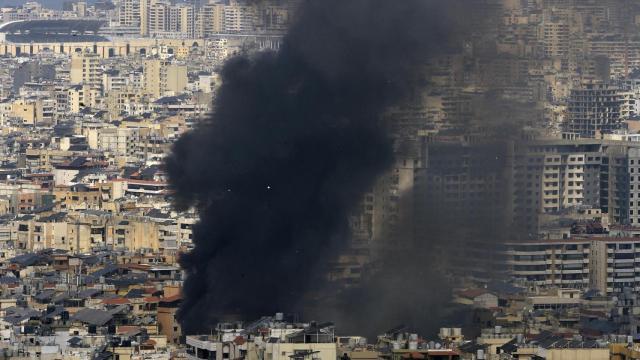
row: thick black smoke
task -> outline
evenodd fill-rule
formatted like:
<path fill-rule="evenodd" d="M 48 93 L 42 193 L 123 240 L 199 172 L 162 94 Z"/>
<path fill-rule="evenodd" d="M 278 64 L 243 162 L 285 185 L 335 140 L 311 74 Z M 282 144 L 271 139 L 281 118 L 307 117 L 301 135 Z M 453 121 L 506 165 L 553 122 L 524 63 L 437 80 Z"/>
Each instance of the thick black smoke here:
<path fill-rule="evenodd" d="M 223 315 L 237 314 L 249 319 L 279 311 L 295 311 L 304 293 L 321 283 L 326 265 L 348 240 L 348 213 L 392 161 L 392 143 L 380 116 L 389 106 L 401 103 L 414 86 L 421 84 L 421 68 L 429 58 L 454 44 L 459 26 L 456 7 L 464 6 L 462 1 L 436 0 L 310 0 L 304 2 L 279 52 L 237 57 L 229 61 L 222 71 L 222 86 L 214 103 L 214 115 L 177 141 L 166 164 L 179 207 L 197 206 L 201 219 L 194 229 L 195 250 L 180 259 L 188 275 L 184 289 L 184 300 L 179 315 L 186 333 L 206 331 Z"/>

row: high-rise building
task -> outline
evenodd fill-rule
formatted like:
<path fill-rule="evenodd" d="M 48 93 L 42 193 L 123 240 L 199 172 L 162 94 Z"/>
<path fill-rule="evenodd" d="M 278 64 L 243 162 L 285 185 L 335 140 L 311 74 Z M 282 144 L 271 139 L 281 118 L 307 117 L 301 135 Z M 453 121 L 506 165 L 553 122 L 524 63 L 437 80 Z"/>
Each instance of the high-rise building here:
<path fill-rule="evenodd" d="M 141 24 L 141 3 L 146 0 L 121 0 L 119 10 L 118 8 L 119 20 L 119 24 L 122 26 L 135 27 L 139 27 Z"/>
<path fill-rule="evenodd" d="M 611 85 L 599 83 L 588 83 L 579 88 L 572 89 L 569 98 L 567 120 L 564 125 L 564 131 L 578 135 L 581 137 L 589 137 L 593 138 L 602 133 L 608 133 L 621 127 L 621 116 L 622 96 L 619 88 Z"/>
<path fill-rule="evenodd" d="M 547 15 L 544 19 L 541 29 L 542 34 L 541 35 L 544 55 L 547 57 L 565 57 L 569 54 L 570 34 L 570 27 L 566 16 L 552 15 Z"/>
<path fill-rule="evenodd" d="M 71 82 L 75 84 L 81 84 L 99 87 L 102 83 L 102 69 L 100 63 L 100 58 L 97 54 L 88 52 L 74 53 L 71 60 L 70 75 Z"/>
<path fill-rule="evenodd" d="M 640 223 L 640 148 L 631 148 L 628 152 L 628 156 L 627 161 L 629 181 L 628 186 L 629 199 L 628 220 L 631 225 L 636 226 Z"/>
<path fill-rule="evenodd" d="M 256 7 L 243 5 L 236 2 L 233 2 L 227 5 L 219 3 L 211 3 L 203 5 L 198 16 L 198 35 L 202 37 L 208 37 L 212 35 L 224 33 L 250 33 L 255 31 L 258 24 L 258 11 Z M 278 21 L 285 21 L 281 19 Z"/>
<path fill-rule="evenodd" d="M 187 69 L 185 65 L 172 64 L 168 61 L 157 59 L 149 59 L 144 62 L 144 89 L 146 93 L 155 98 L 159 98 L 168 94 L 176 94 L 185 90 L 187 85 Z"/>
<path fill-rule="evenodd" d="M 139 0 L 140 18 L 140 35 L 144 36 L 148 36 L 149 34 L 148 24 L 149 22 L 149 9 L 151 5 L 151 0 Z"/>
<path fill-rule="evenodd" d="M 544 287 L 579 288 L 587 288 L 594 289 L 609 295 L 622 293 L 625 288 L 630 288 L 637 292 L 640 288 L 638 265 L 640 259 L 634 256 L 640 247 L 640 241 L 636 237 L 610 237 L 533 241 L 506 244 L 507 259 L 512 277 Z"/>
<path fill-rule="evenodd" d="M 198 29 L 198 37 L 209 37 L 215 34 L 224 33 L 224 4 L 210 3 L 202 6 L 198 15 L 197 27 Z"/>
<path fill-rule="evenodd" d="M 147 20 L 147 24 L 146 24 L 148 35 L 152 36 L 159 33 L 162 33 L 168 30 L 170 21 L 170 10 L 171 4 L 167 1 L 152 1 L 148 7 Z"/>
<path fill-rule="evenodd" d="M 572 208 L 589 209 L 599 209 L 608 222 L 614 224 L 634 225 L 640 223 L 640 144 L 638 135 L 617 135 L 604 140 L 593 139 L 543 141 L 516 146 L 510 159 L 511 172 L 509 176 L 511 183 L 510 198 L 512 222 L 519 230 L 528 232 L 532 236 L 537 234 L 542 216 L 561 214 Z"/>
<path fill-rule="evenodd" d="M 251 6 L 246 6 L 238 4 L 225 6 L 224 11 L 224 30 L 228 33 L 245 33 L 254 31 L 257 17 L 256 8 Z"/>
<path fill-rule="evenodd" d="M 75 3 L 75 9 L 76 15 L 80 18 L 82 18 L 86 16 L 87 14 L 87 3 L 84 1 L 77 1 L 79 2 Z"/>
<path fill-rule="evenodd" d="M 143 35 L 147 35 L 155 37 L 185 37 L 190 38 L 195 35 L 195 10 L 193 6 L 189 4 L 180 4 L 174 5 L 167 1 L 154 0 L 150 1 L 143 0 L 144 4 L 144 14 L 142 18 L 141 33 L 143 30 Z"/>
<path fill-rule="evenodd" d="M 171 20 L 170 31 L 173 31 L 186 37 L 192 38 L 195 34 L 195 9 L 192 5 L 184 4 L 179 4 L 172 7 L 171 12 Z"/>

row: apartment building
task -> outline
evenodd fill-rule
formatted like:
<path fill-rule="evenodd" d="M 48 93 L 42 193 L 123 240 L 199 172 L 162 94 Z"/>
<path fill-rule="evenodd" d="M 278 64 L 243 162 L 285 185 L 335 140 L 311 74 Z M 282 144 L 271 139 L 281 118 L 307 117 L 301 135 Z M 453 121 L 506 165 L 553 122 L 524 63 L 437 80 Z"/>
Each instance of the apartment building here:
<path fill-rule="evenodd" d="M 626 288 L 630 288 L 636 291 L 640 291 L 640 238 L 618 237 L 592 237 L 585 238 L 533 241 L 506 244 L 507 261 L 511 275 L 515 278 L 543 287 L 584 288 L 596 289 L 609 295 L 622 292 Z"/>
<path fill-rule="evenodd" d="M 199 37 L 209 37 L 218 34 L 250 33 L 255 31 L 258 20 L 258 13 L 256 7 L 252 6 L 241 5 L 236 2 L 231 2 L 230 4 L 214 3 L 205 4 L 201 9 L 198 17 L 197 32 Z M 276 22 L 278 18 L 276 14 L 273 14 L 269 17 Z"/>
<path fill-rule="evenodd" d="M 591 243 L 587 240 L 559 240 L 555 241 L 539 241 L 512 243 L 506 244 L 507 262 L 512 276 L 540 286 L 551 286 L 564 287 L 587 288 L 590 284 L 590 247 Z"/>
<path fill-rule="evenodd" d="M 219 3 L 209 3 L 203 5 L 198 15 L 197 24 L 197 31 L 198 37 L 209 37 L 216 34 L 224 33 L 224 5 Z"/>
<path fill-rule="evenodd" d="M 193 38 L 195 34 L 196 13 L 193 5 L 185 3 L 175 4 L 169 1 L 157 0 L 139 0 L 140 8 L 140 29 L 141 35 L 145 36 L 171 38 Z"/>
<path fill-rule="evenodd" d="M 629 181 L 633 178 L 636 182 L 637 174 L 638 154 L 636 149 L 640 148 L 640 143 L 584 139 L 582 140 L 565 140 L 541 141 L 528 144 L 516 144 L 511 155 L 510 185 L 513 190 L 510 195 L 511 211 L 514 225 L 519 228 L 533 234 L 537 231 L 539 214 L 554 214 L 573 207 L 582 207 L 599 208 L 611 223 L 630 223 L 633 215 L 633 223 L 638 222 L 637 203 L 634 199 L 638 198 L 637 189 L 638 185 Z"/>
<path fill-rule="evenodd" d="M 630 225 L 635 225 L 640 224 L 640 148 L 630 148 L 628 151 L 627 163 L 626 163 L 628 171 L 628 215 L 627 219 Z"/>
<path fill-rule="evenodd" d="M 105 93 L 108 94 L 108 92 L 116 90 L 122 90 L 128 85 L 129 81 L 128 77 L 120 74 L 117 70 L 107 71 L 103 72 L 102 77 L 102 86 Z"/>
<path fill-rule="evenodd" d="M 107 157 L 120 166 L 124 166 L 128 163 L 133 163 L 143 156 L 139 152 L 139 147 L 143 137 L 147 136 L 149 129 L 145 128 L 106 127 L 104 128 L 92 129 L 87 132 L 88 143 L 90 148 L 102 151 Z"/>
<path fill-rule="evenodd" d="M 228 33 L 248 33 L 254 31 L 257 19 L 256 7 L 237 4 L 233 4 L 224 8 L 224 30 Z"/>
<path fill-rule="evenodd" d="M 139 27 L 141 22 L 141 17 L 140 8 L 141 0 L 121 0 L 120 5 L 118 9 L 118 18 L 120 26 L 133 27 Z"/>
<path fill-rule="evenodd" d="M 87 85 L 73 85 L 67 89 L 67 108 L 70 113 L 79 113 L 84 108 L 89 107 L 93 107 L 102 102 L 102 93 L 101 88 Z"/>
<path fill-rule="evenodd" d="M 53 248 L 76 252 L 89 252 L 93 247 L 101 245 L 101 243 L 96 243 L 91 236 L 92 229 L 90 224 L 67 218 L 63 216 L 52 216 L 37 221 L 33 219 L 23 218 L 11 223 L 12 227 L 12 231 L 11 238 L 16 248 L 32 251 L 36 251 L 49 248 Z"/>
<path fill-rule="evenodd" d="M 545 154 L 543 159 L 542 184 L 541 188 L 543 212 L 550 212 L 557 211 L 561 208 L 583 205 L 599 207 L 600 195 L 600 173 L 601 155 L 597 153 L 574 153 L 570 154 Z"/>
<path fill-rule="evenodd" d="M 193 38 L 195 35 L 195 22 L 196 18 L 195 11 L 194 7 L 183 3 L 173 6 L 170 10 L 170 20 L 169 31 L 178 34 L 187 38 Z"/>
<path fill-rule="evenodd" d="M 53 123 L 56 105 L 55 100 L 48 98 L 21 98 L 11 103 L 11 115 L 16 118 L 20 119 L 24 125 L 29 125 L 33 126 L 40 125 L 49 125 Z"/>
<path fill-rule="evenodd" d="M 577 134 L 582 137 L 588 137 L 592 138 L 597 137 L 602 133 L 608 133 L 621 127 L 621 109 L 623 101 L 619 87 L 613 85 L 596 83 L 587 83 L 578 88 L 572 89 L 568 101 L 567 120 L 563 127 L 566 132 Z"/>
<path fill-rule="evenodd" d="M 154 98 L 159 98 L 166 95 L 175 95 L 185 90 L 187 86 L 187 67 L 184 65 L 173 64 L 165 60 L 155 59 L 144 60 L 144 86 L 145 92 Z"/>
<path fill-rule="evenodd" d="M 102 84 L 102 70 L 100 62 L 100 55 L 90 52 L 81 52 L 79 53 L 74 53 L 71 58 L 70 73 L 70 77 L 71 83 L 76 84 L 88 85 L 95 87 L 100 87 Z"/>
<path fill-rule="evenodd" d="M 126 87 L 106 92 L 106 96 L 104 100 L 109 116 L 113 119 L 126 115 L 137 115 L 146 111 L 149 107 L 144 104 L 144 95 L 141 90 L 127 85 Z"/>
<path fill-rule="evenodd" d="M 623 77 L 628 75 L 631 69 L 636 68 L 640 65 L 640 40 L 635 37 L 625 37 L 620 35 L 596 33 L 587 37 L 586 42 L 587 50 L 594 56 L 599 56 L 607 58 L 609 62 L 611 76 L 616 77 Z"/>
<path fill-rule="evenodd" d="M 569 52 L 570 42 L 570 27 L 568 19 L 566 15 L 545 14 L 543 21 L 540 28 L 540 37 L 542 41 L 544 57 L 553 58 L 562 58 L 567 56 Z"/>
<path fill-rule="evenodd" d="M 88 209 L 100 209 L 102 199 L 102 195 L 99 189 L 90 187 L 83 185 L 75 185 L 68 187 L 57 187 L 52 191 L 60 209 L 66 211 Z"/>
<path fill-rule="evenodd" d="M 57 119 L 67 114 L 69 105 L 67 88 L 64 86 L 57 86 L 53 92 L 52 96 L 54 103 L 54 115 Z"/>
<path fill-rule="evenodd" d="M 147 25 L 149 34 L 152 37 L 156 36 L 169 30 L 171 12 L 170 14 L 171 3 L 162 1 L 152 1 L 149 6 L 148 11 Z"/>

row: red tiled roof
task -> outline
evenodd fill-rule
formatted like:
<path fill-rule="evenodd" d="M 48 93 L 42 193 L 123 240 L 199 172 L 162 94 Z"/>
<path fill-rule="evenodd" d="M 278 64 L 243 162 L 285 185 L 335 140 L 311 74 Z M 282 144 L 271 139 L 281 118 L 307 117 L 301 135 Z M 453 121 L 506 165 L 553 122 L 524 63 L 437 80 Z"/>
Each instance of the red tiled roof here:
<path fill-rule="evenodd" d="M 116 297 L 118 298 L 103 299 L 102 304 L 109 305 L 116 305 L 129 304 L 130 302 L 128 299 L 120 297 Z"/>
<path fill-rule="evenodd" d="M 120 325 L 122 326 L 118 326 L 117 331 L 118 334 L 125 334 L 130 332 L 133 331 L 139 330 L 140 327 L 138 326 L 126 325 Z"/>

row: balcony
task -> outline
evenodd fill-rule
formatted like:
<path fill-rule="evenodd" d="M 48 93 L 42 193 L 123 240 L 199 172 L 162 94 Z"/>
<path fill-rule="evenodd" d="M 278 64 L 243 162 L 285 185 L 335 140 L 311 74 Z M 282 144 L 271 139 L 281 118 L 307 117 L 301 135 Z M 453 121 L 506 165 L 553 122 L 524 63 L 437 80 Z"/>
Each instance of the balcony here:
<path fill-rule="evenodd" d="M 635 261 L 635 259 L 610 259 L 612 260 L 611 262 L 615 264 L 633 264 Z M 610 263 L 609 261 L 606 262 Z"/>
<path fill-rule="evenodd" d="M 588 273 L 588 269 L 571 269 L 569 270 L 561 270 L 560 272 L 563 274 L 579 274 Z"/>

